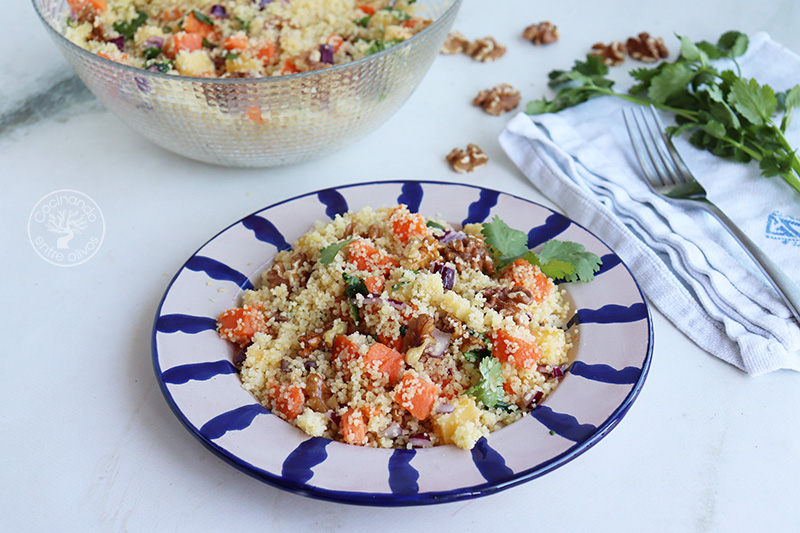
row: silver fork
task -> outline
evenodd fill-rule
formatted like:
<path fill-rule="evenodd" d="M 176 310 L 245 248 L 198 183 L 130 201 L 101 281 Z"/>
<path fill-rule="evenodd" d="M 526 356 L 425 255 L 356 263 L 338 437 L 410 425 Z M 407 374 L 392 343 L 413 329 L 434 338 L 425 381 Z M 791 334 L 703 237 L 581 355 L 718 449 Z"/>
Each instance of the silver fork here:
<path fill-rule="evenodd" d="M 717 206 L 707 199 L 706 192 L 702 186 L 693 176 L 674 147 L 670 139 L 664 132 L 664 127 L 654 107 L 650 106 L 649 111 L 643 108 L 623 110 L 623 116 L 637 158 L 645 176 L 645 181 L 653 192 L 674 202 L 684 204 L 691 204 L 712 214 L 738 242 L 756 264 L 791 311 L 796 320 L 800 323 L 800 290 L 768 257 L 760 248 L 737 227 Z"/>

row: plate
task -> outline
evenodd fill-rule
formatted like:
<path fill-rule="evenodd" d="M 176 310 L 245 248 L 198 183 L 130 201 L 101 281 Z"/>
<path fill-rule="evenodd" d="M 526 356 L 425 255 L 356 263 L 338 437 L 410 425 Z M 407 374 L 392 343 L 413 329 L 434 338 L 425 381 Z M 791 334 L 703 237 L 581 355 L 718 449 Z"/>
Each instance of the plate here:
<path fill-rule="evenodd" d="M 321 190 L 277 203 L 241 219 L 212 238 L 188 259 L 172 280 L 158 308 L 152 338 L 153 361 L 157 379 L 168 404 L 188 430 L 211 451 L 235 467 L 271 485 L 311 497 L 354 504 L 393 506 L 432 504 L 484 496 L 536 478 L 564 464 L 588 450 L 614 428 L 632 405 L 645 381 L 652 354 L 652 324 L 649 309 L 634 278 L 618 256 L 590 232 L 564 216 L 531 201 L 494 190 L 467 185 L 425 181 L 393 181 L 349 185 Z M 251 288 L 278 251 L 287 248 L 318 221 L 326 221 L 338 214 L 368 206 L 388 206 L 404 203 L 411 210 L 455 223 L 484 222 L 498 215 L 510 226 L 527 232 L 531 248 L 553 237 L 578 242 L 602 258 L 603 265 L 592 282 L 563 284 L 573 305 L 570 327 L 579 327 L 579 339 L 574 349 L 574 360 L 560 386 L 537 407 L 520 420 L 480 440 L 470 452 L 453 446 L 397 450 L 360 447 L 309 436 L 271 413 L 244 390 L 232 362 L 235 347 L 216 336 L 216 316 L 237 303 L 243 290 Z"/>

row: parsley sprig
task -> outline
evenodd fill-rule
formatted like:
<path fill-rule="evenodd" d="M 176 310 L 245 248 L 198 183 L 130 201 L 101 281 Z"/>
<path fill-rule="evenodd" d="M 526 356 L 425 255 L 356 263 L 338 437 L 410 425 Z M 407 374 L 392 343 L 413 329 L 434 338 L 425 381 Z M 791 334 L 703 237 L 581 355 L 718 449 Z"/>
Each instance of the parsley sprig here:
<path fill-rule="evenodd" d="M 715 45 L 705 41 L 694 43 L 680 35 L 681 51 L 675 62 L 663 62 L 656 67 L 634 69 L 629 73 L 637 83 L 626 94 L 613 90 L 614 82 L 607 77 L 609 69 L 599 58 L 590 54 L 585 61 L 576 61 L 570 71 L 557 70 L 550 72 L 548 85 L 558 91 L 553 100 L 542 99 L 528 103 L 526 111 L 530 115 L 560 111 L 601 95 L 616 96 L 638 104 L 651 105 L 675 114 L 676 126 L 667 127 L 667 133 L 674 136 L 689 131 L 691 144 L 719 156 L 730 157 L 741 162 L 758 161 L 763 177 L 780 176 L 800 194 L 800 158 L 784 136 L 792 118 L 794 109 L 800 106 L 800 84 L 785 91 L 778 91 L 754 79 L 742 78 L 736 59 L 748 49 L 749 39 L 743 32 L 731 31 L 722 35 Z M 718 71 L 711 62 L 723 58 L 732 60 L 736 70 Z M 782 117 L 778 124 L 774 121 L 781 112 Z"/>
<path fill-rule="evenodd" d="M 563 241 L 552 239 L 546 242 L 538 253 L 528 249 L 527 236 L 524 232 L 511 228 L 496 215 L 491 222 L 483 224 L 482 231 L 486 244 L 490 247 L 494 260 L 498 268 L 502 269 L 516 260 L 522 258 L 539 267 L 549 277 L 556 279 L 562 279 L 570 282 L 579 281 L 591 281 L 602 263 L 600 259 L 596 254 L 586 251 L 583 245 L 570 241 Z"/>

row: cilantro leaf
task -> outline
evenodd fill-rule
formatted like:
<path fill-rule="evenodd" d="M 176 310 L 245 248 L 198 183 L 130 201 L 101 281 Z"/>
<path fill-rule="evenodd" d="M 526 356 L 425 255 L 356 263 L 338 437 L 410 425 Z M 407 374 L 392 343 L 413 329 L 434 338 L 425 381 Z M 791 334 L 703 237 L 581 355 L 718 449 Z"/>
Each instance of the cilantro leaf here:
<path fill-rule="evenodd" d="M 215 24 L 213 19 L 212 19 L 208 16 L 196 10 L 192 10 L 192 13 L 199 22 L 213 26 Z"/>
<path fill-rule="evenodd" d="M 465 393 L 475 398 L 488 408 L 494 407 L 504 395 L 503 387 L 502 366 L 499 360 L 492 356 L 483 358 L 479 364 L 479 368 L 482 378 L 474 385 L 468 388 Z"/>
<path fill-rule="evenodd" d="M 602 262 L 596 254 L 586 251 L 583 245 L 570 241 L 563 241 L 552 239 L 546 242 L 540 253 L 536 254 L 539 266 L 545 274 L 552 278 L 565 280 L 569 282 L 580 281 L 591 281 L 594 277 L 594 273 L 598 271 Z"/>
<path fill-rule="evenodd" d="M 495 260 L 499 268 L 502 268 L 528 252 L 527 236 L 524 232 L 511 228 L 496 215 L 491 222 L 483 224 L 481 232 L 487 245 L 489 245 Z"/>
<path fill-rule="evenodd" d="M 764 125 L 777 108 L 777 99 L 774 90 L 768 85 L 761 85 L 754 79 L 746 80 L 738 78 L 732 83 L 728 97 L 729 102 L 732 106 L 736 110 L 755 126 L 759 126 Z"/>
<path fill-rule="evenodd" d="M 133 20 L 122 22 L 116 22 L 112 25 L 113 29 L 123 36 L 128 40 L 133 39 L 134 35 L 138 29 L 140 27 L 147 21 L 148 15 L 141 11 L 137 11 L 137 16 Z"/>
<path fill-rule="evenodd" d="M 344 292 L 345 296 L 349 297 L 353 297 L 357 294 L 368 295 L 369 292 L 363 279 L 350 275 L 346 273 L 343 273 L 343 278 L 347 286 Z"/>
<path fill-rule="evenodd" d="M 320 253 L 320 263 L 327 265 L 332 263 L 336 255 L 346 246 L 351 243 L 357 239 L 351 237 L 337 243 L 334 243 L 322 249 Z"/>

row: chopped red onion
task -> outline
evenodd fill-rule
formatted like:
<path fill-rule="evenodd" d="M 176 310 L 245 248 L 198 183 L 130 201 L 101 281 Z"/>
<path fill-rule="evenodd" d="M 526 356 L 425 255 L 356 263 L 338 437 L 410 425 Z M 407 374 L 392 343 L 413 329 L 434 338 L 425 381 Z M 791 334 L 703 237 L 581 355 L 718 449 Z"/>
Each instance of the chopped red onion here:
<path fill-rule="evenodd" d="M 393 307 L 399 310 L 403 310 L 406 306 L 406 304 L 405 303 L 394 299 L 388 298 L 386 301 Z"/>
<path fill-rule="evenodd" d="M 120 36 L 113 38 L 107 40 L 107 42 L 114 44 L 117 47 L 120 52 L 124 52 L 125 37 L 121 35 Z"/>
<path fill-rule="evenodd" d="M 539 372 L 543 374 L 550 374 L 551 372 L 546 365 L 538 365 L 537 370 Z"/>
<path fill-rule="evenodd" d="M 543 391 L 527 391 L 523 396 L 523 402 L 526 407 L 530 409 L 534 407 L 542 399 L 543 395 Z"/>
<path fill-rule="evenodd" d="M 225 7 L 221 5 L 217 4 L 218 5 L 213 5 L 210 9 L 210 14 L 217 18 L 227 18 L 227 13 Z"/>
<path fill-rule="evenodd" d="M 455 406 L 452 404 L 446 402 L 441 404 L 437 407 L 437 413 L 442 414 L 452 413 L 455 410 Z"/>
<path fill-rule="evenodd" d="M 445 264 L 434 262 L 431 267 L 432 272 L 440 274 L 443 284 L 443 288 L 446 290 L 450 290 L 453 288 L 455 281 L 455 270 L 451 267 Z"/>
<path fill-rule="evenodd" d="M 268 4 L 272 3 L 273 0 L 260 0 L 259 3 L 259 8 L 262 9 Z"/>
<path fill-rule="evenodd" d="M 385 438 L 395 438 L 399 437 L 402 433 L 402 429 L 401 429 L 400 425 L 395 422 L 392 422 L 381 432 L 381 436 Z"/>
<path fill-rule="evenodd" d="M 462 239 L 467 238 L 467 235 L 460 231 L 450 230 L 446 230 L 443 236 L 439 240 L 441 243 L 446 244 L 453 241 Z"/>
<path fill-rule="evenodd" d="M 564 373 L 563 369 L 559 366 L 555 367 L 553 367 L 553 376 L 557 379 L 563 378 L 564 377 Z"/>
<path fill-rule="evenodd" d="M 334 49 L 332 45 L 328 44 L 319 44 L 319 50 L 321 55 L 319 60 L 323 63 L 332 64 L 334 63 Z"/>
<path fill-rule="evenodd" d="M 416 434 L 409 437 L 409 442 L 413 448 L 423 448 L 432 446 L 432 442 L 430 438 L 427 434 Z"/>
<path fill-rule="evenodd" d="M 450 334 L 442 331 L 434 327 L 432 335 L 437 344 L 426 348 L 425 353 L 427 356 L 435 358 L 441 358 L 450 346 L 451 336 Z"/>
<path fill-rule="evenodd" d="M 162 49 L 165 43 L 165 38 L 158 36 L 152 36 L 145 40 L 144 48 L 157 48 Z"/>

